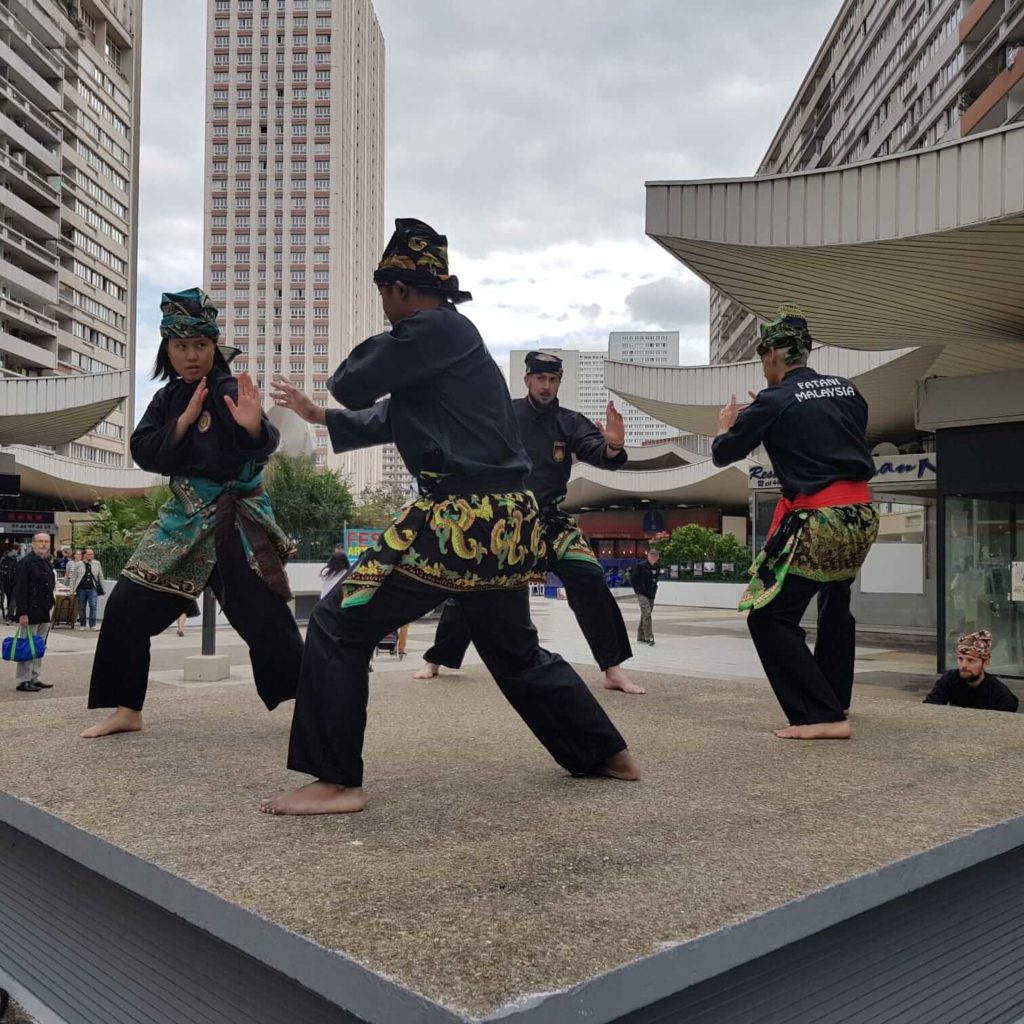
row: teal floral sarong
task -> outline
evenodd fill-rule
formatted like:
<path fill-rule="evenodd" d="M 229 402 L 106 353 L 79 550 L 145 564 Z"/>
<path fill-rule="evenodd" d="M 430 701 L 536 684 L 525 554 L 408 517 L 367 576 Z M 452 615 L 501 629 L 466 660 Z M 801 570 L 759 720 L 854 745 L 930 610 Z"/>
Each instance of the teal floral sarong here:
<path fill-rule="evenodd" d="M 234 531 L 238 533 L 249 566 L 271 589 L 290 600 L 291 594 L 283 564 L 296 549 L 277 523 L 262 484 L 262 469 L 252 474 L 224 483 L 200 477 L 172 477 L 169 484 L 172 495 L 161 508 L 157 519 L 148 529 L 123 570 L 126 577 L 148 588 L 194 598 L 203 591 L 216 564 L 216 543 Z"/>

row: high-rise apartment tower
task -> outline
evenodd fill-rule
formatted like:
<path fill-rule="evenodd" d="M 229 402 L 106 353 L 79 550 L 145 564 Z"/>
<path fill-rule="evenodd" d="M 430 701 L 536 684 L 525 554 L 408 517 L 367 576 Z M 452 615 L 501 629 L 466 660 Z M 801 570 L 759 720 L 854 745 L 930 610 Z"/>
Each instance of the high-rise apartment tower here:
<path fill-rule="evenodd" d="M 329 405 L 326 379 L 355 344 L 384 327 L 372 273 L 383 242 L 384 104 L 384 42 L 371 0 L 209 0 L 208 19 L 207 113 L 210 126 L 206 149 L 205 280 L 213 298 L 222 309 L 223 339 L 241 350 L 233 367 L 250 372 L 265 391 L 275 373 L 284 373 L 322 405 Z M 332 456 L 326 430 L 317 429 L 317 463 L 344 471 L 355 493 L 381 480 L 380 448 Z"/>
<path fill-rule="evenodd" d="M 11 378 L 100 373 L 134 368 L 135 273 L 137 241 L 139 52 L 136 42 L 142 4 L 135 0 L 0 0 L 0 376 Z M 129 466 L 128 443 L 133 424 L 131 395 L 81 439 L 52 446 L 55 453 L 97 465 Z"/>

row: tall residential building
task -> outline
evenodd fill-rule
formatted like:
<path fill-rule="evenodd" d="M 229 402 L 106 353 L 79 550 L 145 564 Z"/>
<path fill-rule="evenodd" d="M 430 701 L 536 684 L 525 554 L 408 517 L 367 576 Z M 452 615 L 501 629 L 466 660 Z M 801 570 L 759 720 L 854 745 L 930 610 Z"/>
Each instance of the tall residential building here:
<path fill-rule="evenodd" d="M 136 42 L 141 6 L 138 0 L 0 0 L 0 375 L 4 378 L 91 374 L 134 369 L 134 318 L 137 246 L 139 51 Z M 96 465 L 129 466 L 128 442 L 133 423 L 131 394 L 79 440 L 50 445 L 55 453 Z"/>
<path fill-rule="evenodd" d="M 1024 106 L 1024 7 L 1016 0 L 846 0 L 802 83 L 757 172 L 758 176 L 839 166 L 948 142 L 1020 119 Z M 729 362 L 752 358 L 756 341 L 757 318 L 712 288 L 710 304 L 711 363 Z M 778 296 L 783 301 L 800 296 Z"/>
<path fill-rule="evenodd" d="M 559 399 L 562 404 L 594 420 L 604 421 L 608 402 L 614 398 L 605 386 L 604 367 L 606 360 L 653 365 L 679 365 L 679 331 L 667 332 L 610 332 L 607 350 L 543 349 L 559 356 L 563 361 L 563 379 L 559 391 Z M 623 401 L 616 399 L 616 407 L 624 419 L 627 444 L 636 446 L 677 435 L 678 431 Z M 510 356 L 510 387 L 513 398 L 527 394 L 523 382 L 526 353 L 534 349 L 511 349 Z"/>
<path fill-rule="evenodd" d="M 327 406 L 326 379 L 357 342 L 382 329 L 383 317 L 371 275 L 384 240 L 384 41 L 371 0 L 210 0 L 208 10 L 207 112 L 210 129 L 206 148 L 205 277 L 210 294 L 222 309 L 224 338 L 241 350 L 233 367 L 250 372 L 264 390 L 275 373 L 283 373 Z M 379 447 L 335 457 L 330 451 L 326 430 L 318 428 L 316 462 L 345 472 L 355 493 L 381 481 L 381 456 Z"/>

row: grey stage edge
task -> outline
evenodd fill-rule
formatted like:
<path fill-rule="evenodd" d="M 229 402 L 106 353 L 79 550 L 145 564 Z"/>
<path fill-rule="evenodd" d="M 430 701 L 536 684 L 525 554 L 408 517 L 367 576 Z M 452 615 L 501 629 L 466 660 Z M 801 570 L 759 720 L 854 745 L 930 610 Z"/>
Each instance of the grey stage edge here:
<path fill-rule="evenodd" d="M 483 1019 L 524 1024 L 670 1024 L 1016 1024 L 1024 1012 L 1024 817 L 959 839 L 727 928 L 597 976 L 568 991 L 533 996 Z M 470 1021 L 331 950 L 327 950 L 8 794 L 0 794 L 0 982 L 43 1024 L 343 1024 L 360 1021 L 435 1024 Z"/>

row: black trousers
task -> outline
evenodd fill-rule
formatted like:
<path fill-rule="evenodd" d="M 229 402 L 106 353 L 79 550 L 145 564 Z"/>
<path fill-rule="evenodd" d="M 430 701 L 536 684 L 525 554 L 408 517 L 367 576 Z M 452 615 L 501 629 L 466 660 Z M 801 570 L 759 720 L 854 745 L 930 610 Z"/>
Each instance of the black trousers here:
<path fill-rule="evenodd" d="M 256 577 L 247 563 L 240 539 L 235 534 L 228 543 L 217 546 L 217 564 L 209 582 L 230 623 L 248 645 L 258 695 L 269 709 L 295 697 L 302 658 L 303 640 L 287 602 Z M 162 632 L 191 607 L 192 598 L 153 590 L 122 576 L 108 599 L 92 668 L 88 708 L 101 708 L 121 706 L 141 711 L 147 691 L 150 659 L 150 638 Z"/>
<path fill-rule="evenodd" d="M 790 724 L 801 725 L 842 721 L 851 701 L 855 659 L 855 621 L 850 609 L 852 581 L 824 584 L 789 573 L 780 591 L 768 605 L 750 611 L 747 622 L 754 644 L 773 690 Z M 817 593 L 818 599 L 817 637 L 813 654 L 807 649 L 805 632 L 799 623 L 811 600 Z"/>
<path fill-rule="evenodd" d="M 632 650 L 620 608 L 607 585 L 602 571 L 597 564 L 586 561 L 567 559 L 554 562 L 551 568 L 559 577 L 564 585 L 568 602 L 587 641 L 595 661 L 602 671 L 620 664 L 632 656 Z M 453 668 L 460 668 L 471 639 L 468 624 L 456 601 L 448 601 L 445 606 L 436 631 L 434 646 L 423 656 L 426 662 Z"/>
<path fill-rule="evenodd" d="M 360 787 L 363 777 L 362 751 L 367 713 L 369 656 L 378 640 L 389 632 L 424 615 L 438 604 L 443 591 L 394 571 L 367 604 L 340 608 L 340 583 L 317 604 L 310 617 L 290 741 L 288 767 L 334 784 Z M 480 591 L 459 596 L 474 644 L 503 694 L 555 760 L 572 774 L 588 774 L 627 745 L 583 681 L 563 659 L 540 648 L 530 616 L 528 590 Z"/>

